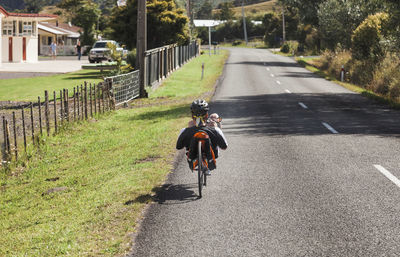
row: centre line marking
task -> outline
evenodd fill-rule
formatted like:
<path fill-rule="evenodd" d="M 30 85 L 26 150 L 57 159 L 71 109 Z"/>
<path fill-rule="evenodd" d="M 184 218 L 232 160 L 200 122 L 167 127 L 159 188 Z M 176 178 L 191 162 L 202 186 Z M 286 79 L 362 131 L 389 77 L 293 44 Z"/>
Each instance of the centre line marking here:
<path fill-rule="evenodd" d="M 305 103 L 299 102 L 299 103 L 299 104 L 302 108 L 307 109 L 309 108 L 304 104 Z"/>
<path fill-rule="evenodd" d="M 323 125 L 334 134 L 338 134 L 338 132 L 332 127 L 328 124 L 324 122 L 322 122 Z"/>
<path fill-rule="evenodd" d="M 270 71 L 270 68 L 267 67 L 266 70 L 269 71 Z"/>
<path fill-rule="evenodd" d="M 377 169 L 390 180 L 399 187 L 400 187 L 400 180 L 396 177 L 383 167 L 380 165 L 375 165 L 373 166 Z"/>
<path fill-rule="evenodd" d="M 277 84 L 281 85 L 281 82 L 280 81 L 276 81 Z"/>
<path fill-rule="evenodd" d="M 292 92 L 287 89 L 285 89 L 285 92 L 290 94 Z"/>
<path fill-rule="evenodd" d="M 275 75 L 273 74 L 269 74 L 272 76 L 270 77 L 275 77 Z"/>

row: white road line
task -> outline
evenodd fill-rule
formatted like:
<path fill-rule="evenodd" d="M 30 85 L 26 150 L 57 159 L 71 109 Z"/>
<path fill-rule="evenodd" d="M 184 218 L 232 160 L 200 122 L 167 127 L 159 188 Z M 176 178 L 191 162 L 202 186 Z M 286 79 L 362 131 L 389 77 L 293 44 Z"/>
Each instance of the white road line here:
<path fill-rule="evenodd" d="M 281 82 L 280 81 L 276 81 L 277 84 L 281 85 Z"/>
<path fill-rule="evenodd" d="M 307 109 L 309 108 L 304 104 L 305 103 L 300 102 L 298 103 L 302 108 Z"/>
<path fill-rule="evenodd" d="M 285 89 L 285 92 L 290 94 L 292 92 L 287 89 Z"/>
<path fill-rule="evenodd" d="M 275 75 L 273 74 L 269 74 L 272 76 L 270 77 L 275 77 Z"/>
<path fill-rule="evenodd" d="M 377 169 L 390 180 L 399 187 L 400 187 L 400 180 L 396 177 L 383 167 L 380 165 L 375 165 L 373 166 Z"/>
<path fill-rule="evenodd" d="M 269 71 L 270 71 L 270 68 L 267 67 L 266 70 Z"/>
<path fill-rule="evenodd" d="M 334 134 L 338 134 L 338 132 L 332 127 L 328 124 L 324 122 L 322 122 L 323 125 Z"/>

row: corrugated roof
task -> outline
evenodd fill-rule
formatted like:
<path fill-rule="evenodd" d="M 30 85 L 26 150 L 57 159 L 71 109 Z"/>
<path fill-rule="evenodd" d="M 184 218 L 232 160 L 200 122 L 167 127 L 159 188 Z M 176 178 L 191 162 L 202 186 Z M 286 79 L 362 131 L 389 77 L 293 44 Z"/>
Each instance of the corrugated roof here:
<path fill-rule="evenodd" d="M 48 32 L 53 34 L 60 35 L 67 35 L 69 34 L 60 30 L 49 27 L 39 23 L 38 25 L 38 29 L 40 29 Z"/>

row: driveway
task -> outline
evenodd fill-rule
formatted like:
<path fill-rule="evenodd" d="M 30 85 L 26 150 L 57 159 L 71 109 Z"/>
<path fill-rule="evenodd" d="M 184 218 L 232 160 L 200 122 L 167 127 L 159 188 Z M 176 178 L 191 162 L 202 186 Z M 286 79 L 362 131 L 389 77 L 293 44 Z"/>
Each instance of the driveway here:
<path fill-rule="evenodd" d="M 26 77 L 47 76 L 55 74 L 66 73 L 72 72 L 80 70 L 82 65 L 89 63 L 86 56 L 79 61 L 76 56 L 61 56 L 54 60 L 53 60 L 48 57 L 39 57 L 39 61 L 36 63 L 3 63 L 0 67 L 0 79 L 22 78 Z"/>

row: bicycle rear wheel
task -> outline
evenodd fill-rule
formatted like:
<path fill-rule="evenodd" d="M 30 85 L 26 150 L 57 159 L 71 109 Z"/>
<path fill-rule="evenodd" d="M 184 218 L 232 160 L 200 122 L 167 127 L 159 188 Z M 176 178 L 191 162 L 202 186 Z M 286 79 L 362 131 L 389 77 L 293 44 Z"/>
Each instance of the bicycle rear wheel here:
<path fill-rule="evenodd" d="M 203 178 L 205 177 L 203 165 L 202 151 L 201 147 L 202 145 L 200 141 L 198 143 L 198 166 L 197 164 L 198 172 L 198 180 L 199 198 L 203 197 L 202 196 L 202 194 Z"/>

